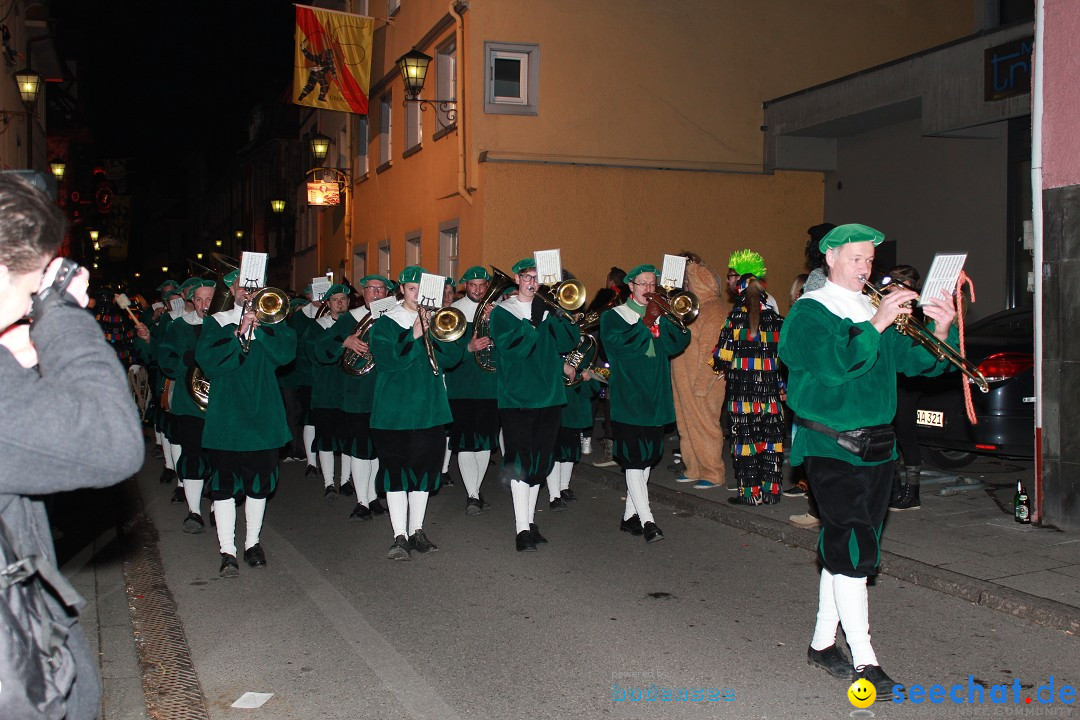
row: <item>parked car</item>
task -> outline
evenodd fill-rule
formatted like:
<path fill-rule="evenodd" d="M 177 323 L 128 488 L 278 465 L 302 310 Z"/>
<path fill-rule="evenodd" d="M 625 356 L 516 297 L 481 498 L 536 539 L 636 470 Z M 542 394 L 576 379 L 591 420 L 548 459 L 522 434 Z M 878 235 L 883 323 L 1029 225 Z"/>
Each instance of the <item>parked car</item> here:
<path fill-rule="evenodd" d="M 980 454 L 1031 459 L 1034 455 L 1034 352 L 1033 313 L 1031 309 L 1018 308 L 1004 311 L 973 323 L 965 328 L 967 356 L 988 379 L 990 391 L 982 394 L 975 385 L 971 385 L 973 406 L 978 423 L 972 426 L 967 417 L 959 372 L 950 372 L 938 378 L 923 378 L 918 381 L 922 393 L 917 404 L 918 439 L 929 461 L 942 468 L 958 468 L 968 465 Z"/>

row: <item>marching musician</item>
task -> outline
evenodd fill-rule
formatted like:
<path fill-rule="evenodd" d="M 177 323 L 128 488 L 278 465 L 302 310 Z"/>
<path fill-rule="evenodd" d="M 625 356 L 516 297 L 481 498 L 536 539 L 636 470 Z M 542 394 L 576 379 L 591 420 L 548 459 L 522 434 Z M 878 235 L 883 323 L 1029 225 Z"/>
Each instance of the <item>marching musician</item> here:
<path fill-rule="evenodd" d="M 403 295 L 402 302 L 389 310 L 375 322 L 370 335 L 370 350 L 378 368 L 371 422 L 372 433 L 380 461 L 377 487 L 380 494 L 385 494 L 394 535 L 387 557 L 392 560 L 410 560 L 412 550 L 425 554 L 439 549 L 426 535 L 423 526 L 429 494 L 439 488 L 445 441 L 445 425 L 452 420 L 442 371 L 461 360 L 461 347 L 455 343 L 430 340 L 431 311 L 418 305 L 419 284 L 425 269 L 410 265 L 399 274 L 398 283 Z M 434 374 L 432 357 L 440 374 Z"/>
<path fill-rule="evenodd" d="M 900 333 L 892 326 L 898 316 L 910 314 L 909 305 L 918 295 L 905 288 L 886 294 L 876 310 L 863 292 L 865 279 L 870 276 L 876 247 L 885 239 L 882 233 L 864 225 L 850 224 L 833 228 L 818 244 L 825 256 L 828 280 L 823 288 L 806 293 L 794 305 L 781 330 L 779 356 L 789 369 L 788 403 L 797 416 L 791 456 L 792 466 L 805 463 L 808 480 L 819 510 L 822 526 L 818 552 L 821 568 L 816 626 L 808 651 L 808 661 L 847 683 L 861 677 L 874 685 L 879 701 L 891 698 L 894 682 L 881 668 L 870 640 L 867 577 L 877 573 L 880 554 L 880 536 L 889 501 L 895 453 L 890 424 L 895 412 L 897 371 L 909 375 L 938 375 L 951 366 Z M 955 346 L 956 333 L 951 326 L 956 313 L 951 300 L 944 293 L 923 311 L 934 322 L 932 334 L 938 340 Z M 881 440 L 856 454 L 839 445 L 838 433 L 858 429 Z M 851 660 L 834 643 L 838 625 L 842 625 L 852 654 Z"/>
<path fill-rule="evenodd" d="M 351 479 L 352 469 L 352 458 L 344 451 L 346 443 L 346 420 L 343 409 L 346 376 L 335 361 L 328 360 L 326 354 L 320 355 L 317 351 L 318 346 L 330 335 L 330 328 L 344 315 L 348 314 L 349 291 L 345 284 L 332 284 L 321 298 L 330 311 L 316 319 L 316 326 L 304 336 L 304 341 L 297 350 L 311 359 L 313 374 L 311 415 L 315 426 L 314 445 L 322 475 L 324 487 L 324 499 L 330 501 L 335 500 L 339 493 L 351 497 L 355 492 Z M 340 492 L 334 481 L 335 454 L 341 454 Z"/>
<path fill-rule="evenodd" d="M 215 281 L 201 278 L 194 278 L 186 282 L 194 309 L 169 326 L 160 345 L 159 362 L 163 373 L 174 381 L 170 407 L 173 414 L 180 453 L 175 466 L 179 484 L 182 488 L 189 512 L 182 524 L 183 532 L 195 534 L 204 532 L 205 525 L 201 512 L 201 499 L 205 481 L 210 478 L 210 465 L 202 446 L 205 412 L 195 401 L 188 386 L 190 374 L 195 368 L 195 350 L 206 312 L 215 294 Z"/>
<path fill-rule="evenodd" d="M 495 349 L 498 403 L 505 445 L 502 464 L 509 475 L 515 515 L 516 551 L 536 551 L 536 546 L 547 542 L 533 519 L 540 488 L 553 468 L 555 444 L 560 426 L 561 407 L 567 403 L 562 379 L 564 362 L 562 355 L 571 351 L 580 339 L 579 329 L 562 313 L 554 311 L 538 294 L 540 286 L 534 258 L 524 258 L 512 267 L 517 284 L 517 294 L 501 301 L 491 313 L 491 335 Z"/>
<path fill-rule="evenodd" d="M 302 350 L 308 332 L 319 327 L 316 320 L 324 304 L 321 298 L 314 298 L 311 283 L 305 287 L 304 294 L 309 302 L 290 314 L 286 321 L 296 334 L 298 348 L 292 374 L 294 378 L 299 419 L 296 423 L 290 423 L 290 430 L 293 434 L 294 456 L 306 459 L 305 479 L 315 479 L 318 475 L 316 455 L 314 448 L 315 429 L 311 414 L 312 377 L 313 373 L 311 358 Z M 296 424 L 300 426 L 299 437 L 294 428 Z"/>
<path fill-rule="evenodd" d="M 357 502 L 349 517 L 350 521 L 371 521 L 373 514 L 384 514 L 375 491 L 375 483 L 379 462 L 371 435 L 370 424 L 377 367 L 360 376 L 349 374 L 339 366 L 346 348 L 359 356 L 370 354 L 368 332 L 362 338 L 357 336 L 355 331 L 370 313 L 370 306 L 372 302 L 386 297 L 393 283 L 381 275 L 371 274 L 360 280 L 364 305 L 340 314 L 331 327 L 323 333 L 315 345 L 314 354 L 317 362 L 336 368 L 343 377 L 343 386 L 341 410 L 344 435 L 343 463 L 347 461 L 351 464 L 352 483 L 355 488 Z"/>
<path fill-rule="evenodd" d="M 286 323 L 260 324 L 255 313 L 245 306 L 250 292 L 239 284 L 239 270 L 224 276 L 236 302 L 232 309 L 205 317 L 196 347 L 195 360 L 212 386 L 205 419 L 203 444 L 211 463 L 210 486 L 221 558 L 220 577 L 236 577 L 239 571 L 235 546 L 236 499 L 245 496 L 246 533 L 244 559 L 250 567 L 266 566 L 266 555 L 259 541 L 268 496 L 275 490 L 279 472 L 279 450 L 290 438 L 283 405 L 276 381 L 276 368 L 293 360 L 296 352 L 296 334 Z M 241 346 L 243 338 L 250 338 L 247 351 Z"/>
<path fill-rule="evenodd" d="M 627 498 L 620 530 L 644 537 L 649 544 L 665 538 L 655 521 L 649 502 L 647 484 L 651 470 L 660 460 L 663 452 L 664 426 L 675 421 L 670 368 L 671 357 L 683 351 L 690 342 L 690 330 L 681 329 L 661 307 L 656 291 L 657 268 L 649 263 L 633 267 L 625 277 L 632 293 L 625 303 L 601 315 L 600 325 L 602 344 L 612 365 L 609 387 L 609 399 L 612 421 L 613 457 L 624 470 L 627 484 Z"/>
<path fill-rule="evenodd" d="M 143 365 L 147 368 L 150 376 L 154 406 L 151 415 L 155 430 L 155 439 L 162 452 L 165 466 L 159 478 L 159 483 L 168 484 L 176 477 L 174 457 L 170 439 L 171 430 L 169 426 L 171 419 L 163 406 L 162 400 L 164 391 L 165 375 L 161 372 L 158 360 L 158 353 L 160 342 L 168 325 L 174 319 L 169 305 L 171 298 L 179 293 L 179 283 L 168 278 L 158 288 L 162 298 L 162 308 L 155 311 L 151 318 L 136 330 L 137 338 L 134 344 L 134 349 Z"/>
<path fill-rule="evenodd" d="M 592 398 L 601 389 L 601 383 L 589 368 L 595 359 L 597 347 L 595 343 L 591 343 L 575 367 L 567 360 L 564 364 L 566 406 L 561 409 L 560 424 L 555 446 L 555 461 L 546 481 L 549 494 L 549 506 L 552 511 L 565 511 L 568 507 L 567 503 L 576 501 L 576 496 L 569 486 L 574 465 L 582 459 L 582 434 L 591 431 L 593 423 Z"/>
<path fill-rule="evenodd" d="M 447 392 L 453 417 L 453 424 L 450 436 L 450 448 L 457 451 L 458 465 L 467 494 L 465 515 L 475 515 L 490 507 L 479 491 L 489 465 L 492 449 L 498 444 L 499 426 L 496 373 L 484 370 L 476 360 L 476 352 L 493 352 L 491 337 L 476 335 L 478 309 L 490 286 L 491 277 L 483 266 L 474 266 L 465 271 L 460 281 L 465 286 L 466 296 L 453 303 L 453 307 L 461 311 L 467 320 L 466 333 L 457 341 L 464 346 L 462 362 L 446 371 Z M 493 301 L 485 306 L 482 317 L 489 318 L 494 305 Z"/>

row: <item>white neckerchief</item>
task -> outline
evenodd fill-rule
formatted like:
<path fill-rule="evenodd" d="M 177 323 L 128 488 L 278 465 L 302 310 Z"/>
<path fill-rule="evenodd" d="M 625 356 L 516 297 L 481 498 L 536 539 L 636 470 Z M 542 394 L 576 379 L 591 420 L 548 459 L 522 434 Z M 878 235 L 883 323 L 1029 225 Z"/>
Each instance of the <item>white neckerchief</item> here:
<path fill-rule="evenodd" d="M 195 311 L 190 311 L 192 312 L 185 313 L 182 317 L 184 321 L 191 325 L 201 325 L 203 322 L 203 318 L 199 317 Z"/>
<path fill-rule="evenodd" d="M 215 313 L 212 317 L 218 322 L 221 328 L 231 324 L 235 325 L 239 325 L 243 312 L 243 307 L 239 305 L 235 305 L 231 310 Z"/>
<path fill-rule="evenodd" d="M 349 312 L 355 320 L 360 321 L 369 314 L 369 308 L 362 306 L 360 307 L 351 309 Z"/>
<path fill-rule="evenodd" d="M 644 321 L 643 316 L 639 315 L 635 310 L 631 308 L 625 303 L 612 308 L 623 320 L 632 325 Z"/>
<path fill-rule="evenodd" d="M 301 307 L 301 312 L 310 319 L 314 319 L 320 308 L 316 307 L 314 304 L 310 302 Z"/>
<path fill-rule="evenodd" d="M 183 316 L 184 312 L 182 311 L 178 314 L 174 313 L 171 309 L 169 312 L 170 317 L 174 320 L 174 321 L 178 319 Z"/>
<path fill-rule="evenodd" d="M 817 301 L 836 316 L 850 320 L 855 323 L 870 321 L 875 311 L 867 296 L 860 292 L 848 290 L 827 280 L 824 287 L 804 294 L 799 300 L 808 299 Z"/>
<path fill-rule="evenodd" d="M 335 321 L 329 313 L 320 317 L 316 321 L 322 329 L 327 329 L 333 325 Z"/>
<path fill-rule="evenodd" d="M 418 313 L 415 311 L 411 311 L 405 308 L 403 304 L 398 304 L 385 312 L 383 317 L 388 317 L 404 329 L 412 328 L 415 322 Z"/>
<path fill-rule="evenodd" d="M 480 304 L 472 300 L 467 295 L 451 304 L 453 307 L 463 312 L 468 323 L 474 323 L 476 312 Z"/>
<path fill-rule="evenodd" d="M 523 302 L 517 299 L 517 296 L 510 296 L 497 304 L 517 317 L 521 320 L 531 322 L 532 314 L 532 302 Z M 547 318 L 549 311 L 545 309 L 541 321 Z"/>

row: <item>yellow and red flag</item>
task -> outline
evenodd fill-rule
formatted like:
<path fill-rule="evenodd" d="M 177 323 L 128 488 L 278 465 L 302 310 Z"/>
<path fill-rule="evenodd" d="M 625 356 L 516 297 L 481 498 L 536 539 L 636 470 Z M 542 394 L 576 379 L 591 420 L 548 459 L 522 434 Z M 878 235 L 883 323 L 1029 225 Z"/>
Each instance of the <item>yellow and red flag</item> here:
<path fill-rule="evenodd" d="M 368 94 L 370 75 L 372 39 L 374 18 L 300 5 L 296 5 L 296 41 L 294 57 L 294 102 L 301 105 L 360 114 L 368 114 Z"/>

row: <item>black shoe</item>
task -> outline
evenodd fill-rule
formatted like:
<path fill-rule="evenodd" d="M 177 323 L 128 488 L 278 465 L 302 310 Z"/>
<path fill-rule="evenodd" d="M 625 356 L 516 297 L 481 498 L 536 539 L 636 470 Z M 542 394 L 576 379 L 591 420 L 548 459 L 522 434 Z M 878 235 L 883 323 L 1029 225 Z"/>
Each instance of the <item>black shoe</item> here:
<path fill-rule="evenodd" d="M 550 511 L 556 512 L 565 511 L 567 508 L 567 504 L 561 496 L 557 496 L 550 501 Z"/>
<path fill-rule="evenodd" d="M 534 540 L 531 531 L 520 531 L 516 537 L 516 550 L 519 552 L 535 552 L 537 548 Z"/>
<path fill-rule="evenodd" d="M 171 504 L 186 504 L 186 497 L 183 488 L 178 486 L 174 490 L 170 500 Z"/>
<path fill-rule="evenodd" d="M 803 479 L 790 488 L 782 492 L 782 495 L 789 497 L 805 497 L 809 485 Z"/>
<path fill-rule="evenodd" d="M 219 577 L 224 578 L 233 578 L 238 577 L 239 573 L 237 558 L 233 555 L 225 553 L 221 553 L 221 565 L 219 571 Z"/>
<path fill-rule="evenodd" d="M 540 534 L 539 529 L 537 524 L 531 522 L 530 527 L 530 531 L 534 544 L 547 544 L 548 540 Z"/>
<path fill-rule="evenodd" d="M 348 518 L 350 522 L 355 522 L 370 521 L 373 517 L 371 511 L 361 503 L 357 503 Z"/>
<path fill-rule="evenodd" d="M 920 485 L 903 484 L 897 498 L 889 503 L 889 511 L 901 511 L 915 509 L 921 508 L 920 493 Z"/>
<path fill-rule="evenodd" d="M 350 481 L 341 485 L 339 489 L 339 493 L 344 496 L 355 496 L 355 491 L 353 483 Z"/>
<path fill-rule="evenodd" d="M 428 539 L 422 528 L 418 529 L 413 535 L 410 540 L 410 544 L 414 550 L 423 554 L 438 551 L 438 547 Z"/>
<path fill-rule="evenodd" d="M 643 529 L 638 515 L 634 514 L 631 518 L 622 520 L 620 524 L 620 530 L 631 534 L 635 536 L 639 536 L 643 534 Z"/>
<path fill-rule="evenodd" d="M 577 500 L 576 496 L 571 489 L 568 488 L 561 491 L 561 497 L 564 502 L 573 502 Z"/>
<path fill-rule="evenodd" d="M 442 479 L 440 484 L 448 487 L 452 487 L 456 485 L 456 483 L 450 474 L 447 472 L 442 474 Z"/>
<path fill-rule="evenodd" d="M 199 513 L 189 513 L 182 524 L 182 531 L 189 534 L 199 534 L 205 532 L 205 524 L 200 514 Z"/>
<path fill-rule="evenodd" d="M 467 498 L 467 502 L 465 510 L 465 514 L 471 516 L 480 514 L 483 508 L 479 499 L 469 497 L 471 498 Z"/>
<path fill-rule="evenodd" d="M 874 665 L 864 665 L 856 669 L 857 677 L 868 681 L 874 685 L 877 696 L 875 701 L 891 700 L 893 696 L 893 687 L 898 684 L 885 673 L 880 666 Z"/>
<path fill-rule="evenodd" d="M 386 513 L 386 508 L 383 506 L 378 498 L 374 498 L 369 504 L 369 509 L 373 515 L 382 515 Z"/>
<path fill-rule="evenodd" d="M 175 471 L 169 468 L 164 468 L 159 478 L 159 483 L 164 484 L 168 484 L 172 482 L 177 477 Z"/>
<path fill-rule="evenodd" d="M 818 667 L 824 670 L 833 677 L 849 682 L 854 682 L 856 675 L 855 669 L 846 654 L 834 644 L 820 651 L 808 646 L 807 661 L 809 665 Z"/>
<path fill-rule="evenodd" d="M 645 522 L 642 528 L 645 542 L 650 543 L 656 542 L 664 539 L 664 535 L 658 526 L 653 522 Z"/>
<path fill-rule="evenodd" d="M 478 497 L 480 504 L 481 510 L 486 510 L 492 506 L 484 499 L 482 494 L 478 493 Z"/>
<path fill-rule="evenodd" d="M 267 565 L 265 553 L 258 542 L 256 544 L 244 552 L 244 558 L 246 563 L 251 567 L 261 567 Z"/>
<path fill-rule="evenodd" d="M 390 548 L 387 556 L 389 560 L 402 561 L 411 560 L 409 549 L 410 544 L 407 538 L 403 535 L 398 535 Z"/>
<path fill-rule="evenodd" d="M 319 473 L 315 465 L 307 465 L 305 472 L 305 479 L 316 479 Z"/>
<path fill-rule="evenodd" d="M 337 489 L 332 485 L 325 487 L 324 492 L 324 500 L 329 502 L 337 499 L 338 493 Z"/>

